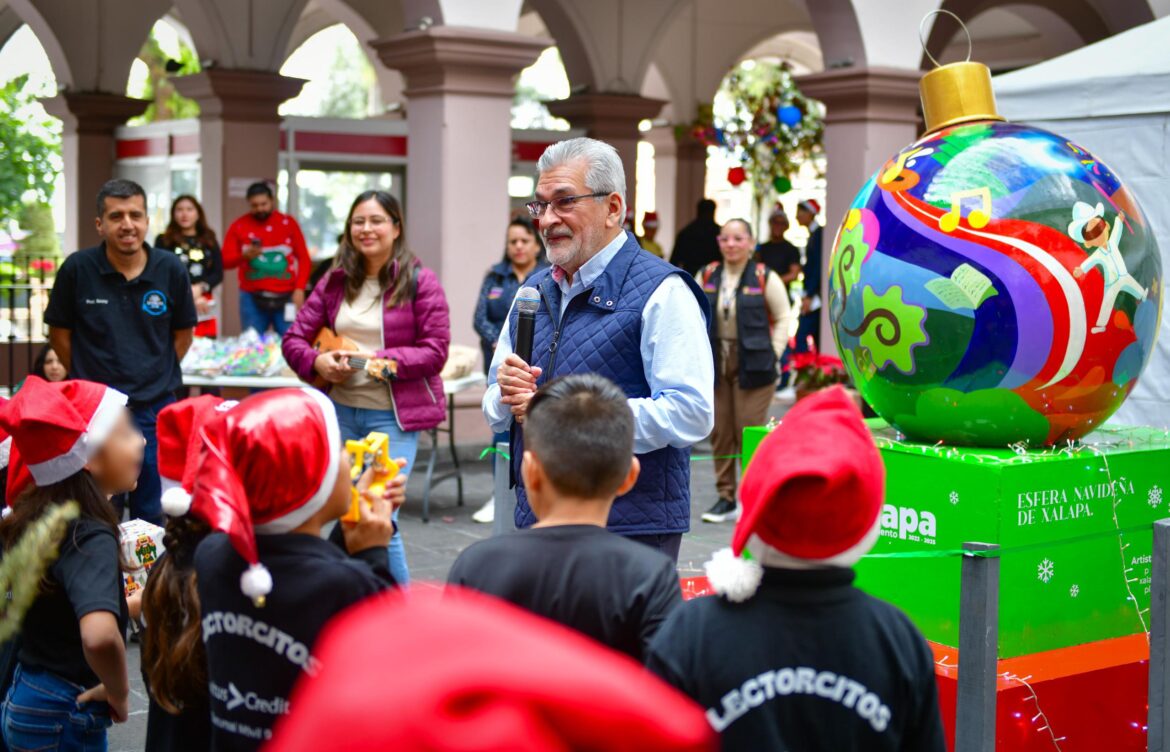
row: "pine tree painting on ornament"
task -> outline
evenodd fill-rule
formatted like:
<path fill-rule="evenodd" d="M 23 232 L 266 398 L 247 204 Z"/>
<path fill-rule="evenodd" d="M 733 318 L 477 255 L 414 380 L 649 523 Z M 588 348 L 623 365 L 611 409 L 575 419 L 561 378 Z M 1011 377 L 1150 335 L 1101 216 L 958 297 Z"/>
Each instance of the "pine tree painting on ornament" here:
<path fill-rule="evenodd" d="M 1034 127 L 1006 122 L 997 114 L 988 68 L 969 61 L 939 67 L 924 75 L 921 85 L 927 134 L 889 159 L 856 195 L 838 231 L 830 263 L 829 314 L 838 348 L 857 388 L 876 412 L 912 440 L 976 446 L 1049 445 L 1076 439 L 1101 426 L 1130 393 L 1154 349 L 1162 302 L 1162 267 L 1153 232 L 1134 195 L 1107 165 L 1066 138 Z"/>

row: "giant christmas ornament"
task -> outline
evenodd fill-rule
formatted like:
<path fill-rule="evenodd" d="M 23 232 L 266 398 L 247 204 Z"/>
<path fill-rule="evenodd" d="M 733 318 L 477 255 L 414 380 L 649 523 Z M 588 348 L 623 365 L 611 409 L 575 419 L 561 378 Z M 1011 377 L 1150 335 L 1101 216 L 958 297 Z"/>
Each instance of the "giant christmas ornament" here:
<path fill-rule="evenodd" d="M 1045 130 L 1005 122 L 996 113 L 988 69 L 969 61 L 934 69 L 920 83 L 928 133 L 893 157 L 860 189 L 839 230 L 832 254 L 829 286 L 830 316 L 837 344 L 857 388 L 876 412 L 913 440 L 984 446 L 1049 445 L 1080 437 L 1101 425 L 1126 399 L 1153 350 L 1161 311 L 1162 268 L 1153 233 L 1134 196 L 1106 165 L 1073 142 Z"/>

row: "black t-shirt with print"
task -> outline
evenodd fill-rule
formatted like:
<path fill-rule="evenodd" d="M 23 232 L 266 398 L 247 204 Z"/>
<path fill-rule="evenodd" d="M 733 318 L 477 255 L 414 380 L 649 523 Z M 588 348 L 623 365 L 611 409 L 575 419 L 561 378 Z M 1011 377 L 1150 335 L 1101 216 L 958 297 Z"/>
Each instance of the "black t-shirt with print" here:
<path fill-rule="evenodd" d="M 18 661 L 24 668 L 47 671 L 82 687 L 95 687 L 100 681 L 86 662 L 82 646 L 80 620 L 88 614 L 104 611 L 116 616 L 120 630 L 124 635 L 128 620 L 119 555 L 119 542 L 113 530 L 96 520 L 82 518 L 69 525 L 61 543 L 58 557 L 48 570 L 45 585 L 23 620 Z"/>
<path fill-rule="evenodd" d="M 640 661 L 651 638 L 672 610 L 681 603 L 681 589 L 673 561 L 659 551 L 592 525 L 566 525 L 520 531 L 480 541 L 467 548 L 457 559 L 448 575 L 448 582 L 491 594 L 579 631 Z"/>
<path fill-rule="evenodd" d="M 647 667 L 703 706 L 713 727 L 721 732 L 724 750 L 765 749 L 781 752 L 839 752 L 846 749 L 873 752 L 945 752 L 932 653 L 918 630 L 900 610 L 853 587 L 854 571 L 840 568 L 804 571 L 767 568 L 759 594 L 739 605 L 717 597 L 700 598 L 685 604 L 668 619 L 650 646 Z"/>
<path fill-rule="evenodd" d="M 208 293 L 223 283 L 224 271 L 221 252 L 218 244 L 201 242 L 195 237 L 184 237 L 180 243 L 172 243 L 162 233 L 155 238 L 154 248 L 172 251 L 184 264 L 187 270 L 191 285 L 205 285 Z"/>
<path fill-rule="evenodd" d="M 385 547 L 373 548 L 351 558 L 331 542 L 311 535 L 296 534 L 256 536 L 260 560 L 271 572 L 274 588 L 261 609 L 241 592 L 240 579 L 246 565 L 224 534 L 212 534 L 201 542 L 196 552 L 195 563 L 202 614 L 202 627 L 207 656 L 214 750 L 224 752 L 259 750 L 280 716 L 288 712 L 288 698 L 302 671 L 312 673 L 317 667 L 311 651 L 325 624 L 339 612 L 393 585 Z"/>
<path fill-rule="evenodd" d="M 198 319 L 186 270 L 174 253 L 146 247 L 147 263 L 140 276 L 128 281 L 108 260 L 104 244 L 73 253 L 66 258 L 58 272 L 43 319 L 49 326 L 71 331 L 71 376 L 108 385 L 128 395 L 133 404 L 150 404 L 181 387 L 182 373 L 173 338 L 176 331 L 194 328 Z"/>

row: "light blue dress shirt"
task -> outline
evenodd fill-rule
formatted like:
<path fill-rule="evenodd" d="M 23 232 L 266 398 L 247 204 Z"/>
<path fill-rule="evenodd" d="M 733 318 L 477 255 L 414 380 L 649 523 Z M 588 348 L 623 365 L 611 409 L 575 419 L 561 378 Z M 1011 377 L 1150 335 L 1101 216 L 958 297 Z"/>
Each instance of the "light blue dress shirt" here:
<path fill-rule="evenodd" d="M 667 447 L 684 448 L 697 443 L 711 432 L 714 422 L 714 367 L 707 326 L 698 302 L 680 275 L 671 274 L 650 296 L 643 310 L 640 353 L 651 396 L 644 398 L 630 398 L 628 402 L 634 416 L 634 452 L 642 454 Z M 483 414 L 494 432 L 508 431 L 513 418 L 509 406 L 502 403 L 496 374 L 500 365 L 512 351 L 509 322 L 504 323 L 489 370 L 487 390 L 482 401 Z M 580 268 L 571 283 L 566 279 L 560 280 L 562 317 L 571 299 L 589 289 L 627 241 L 627 232 L 621 231 L 616 238 Z"/>

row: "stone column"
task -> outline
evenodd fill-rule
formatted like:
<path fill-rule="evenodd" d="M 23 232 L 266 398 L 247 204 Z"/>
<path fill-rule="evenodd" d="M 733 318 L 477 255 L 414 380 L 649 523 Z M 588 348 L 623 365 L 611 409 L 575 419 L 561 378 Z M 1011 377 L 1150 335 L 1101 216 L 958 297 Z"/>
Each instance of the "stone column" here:
<path fill-rule="evenodd" d="M 221 238 L 233 220 L 247 211 L 247 202 L 243 192 L 247 184 L 256 180 L 276 180 L 280 147 L 280 118 L 276 110 L 281 103 L 297 95 L 305 82 L 266 71 L 211 68 L 200 73 L 171 79 L 181 94 L 198 102 L 200 106 L 201 199 L 208 221 Z M 230 271 L 226 274 L 221 296 L 222 332 L 229 335 L 240 333 L 237 273 Z"/>
<path fill-rule="evenodd" d="M 511 107 L 515 90 L 514 77 L 553 42 L 509 32 L 463 27 L 436 26 L 426 30 L 408 32 L 370 43 L 385 65 L 405 75 L 409 137 L 406 189 L 406 236 L 409 247 L 440 277 L 450 308 L 453 343 L 478 347 L 472 321 L 479 288 L 487 268 L 502 257 L 509 214 L 507 183 L 511 170 Z"/>
<path fill-rule="evenodd" d="M 706 167 L 708 151 L 705 145 L 697 141 L 688 133 L 676 134 L 676 167 L 675 202 L 674 207 L 676 222 L 676 233 L 696 218 L 696 205 L 706 194 Z"/>
<path fill-rule="evenodd" d="M 663 248 L 668 258 L 672 250 L 673 241 L 679 227 L 675 204 L 677 181 L 677 162 L 676 158 L 677 146 L 672 126 L 654 127 L 644 134 L 646 140 L 654 147 L 655 205 L 659 218 L 659 228 L 657 241 Z"/>
<path fill-rule="evenodd" d="M 916 140 L 919 134 L 919 71 L 890 68 L 868 67 L 835 69 L 798 78 L 797 83 L 806 95 L 824 102 L 826 109 L 824 142 L 827 162 L 827 196 L 823 256 L 825 287 L 820 291 L 822 299 L 827 301 L 828 266 L 836 233 L 855 194 L 877 169 L 904 147 Z M 820 339 L 822 351 L 833 353 L 835 349 L 826 305 L 822 307 L 821 335 Z"/>
<path fill-rule="evenodd" d="M 66 92 L 43 101 L 46 111 L 63 121 L 62 144 L 66 214 L 64 232 L 64 250 L 70 252 L 95 244 L 97 237 L 93 222 L 96 215 L 95 200 L 101 185 L 113 176 L 115 157 L 115 129 L 144 111 L 150 102 L 103 92 Z"/>
<path fill-rule="evenodd" d="M 641 136 L 637 126 L 642 120 L 655 118 L 665 105 L 666 101 L 634 95 L 601 93 L 580 93 L 563 100 L 551 101 L 546 104 L 553 115 L 568 120 L 572 126 L 585 129 L 588 136 L 609 143 L 615 147 L 621 157 L 626 174 L 627 192 L 626 200 L 629 207 L 635 207 L 637 146 Z"/>

